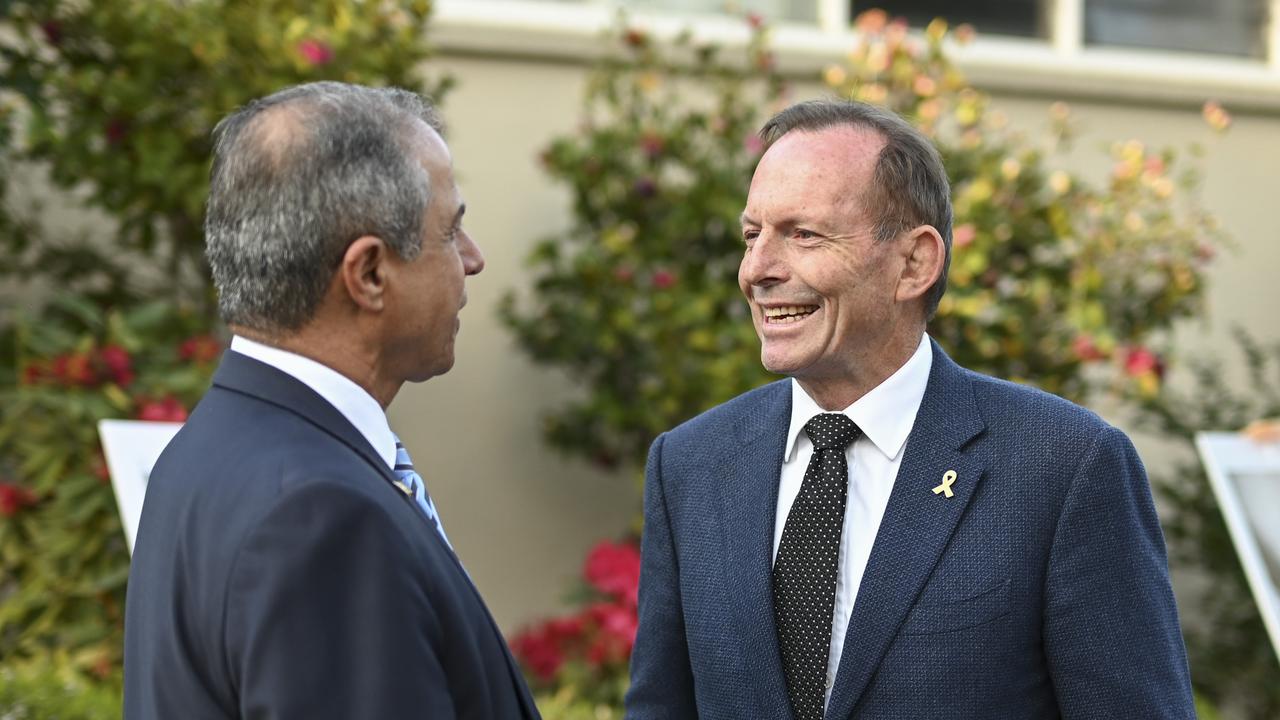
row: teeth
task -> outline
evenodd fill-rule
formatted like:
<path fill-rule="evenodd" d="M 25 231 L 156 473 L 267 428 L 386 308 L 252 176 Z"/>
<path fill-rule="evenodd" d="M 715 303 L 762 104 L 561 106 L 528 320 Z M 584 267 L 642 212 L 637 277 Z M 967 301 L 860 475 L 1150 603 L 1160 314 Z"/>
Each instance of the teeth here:
<path fill-rule="evenodd" d="M 797 321 L 817 310 L 817 306 L 812 305 L 798 306 L 792 306 L 772 307 L 763 309 L 765 317 L 772 321 L 788 323 Z"/>

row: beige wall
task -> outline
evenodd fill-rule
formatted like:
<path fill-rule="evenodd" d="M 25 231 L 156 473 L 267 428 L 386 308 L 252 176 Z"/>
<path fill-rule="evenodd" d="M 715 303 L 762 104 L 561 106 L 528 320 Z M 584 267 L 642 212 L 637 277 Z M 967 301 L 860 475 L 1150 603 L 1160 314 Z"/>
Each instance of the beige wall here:
<path fill-rule="evenodd" d="M 532 367 L 496 319 L 496 305 L 502 293 L 525 282 L 523 261 L 536 239 L 568 226 L 568 194 L 539 171 L 537 154 L 553 136 L 573 131 L 577 123 L 585 70 L 575 63 L 446 55 L 432 63 L 455 74 L 459 84 L 444 104 L 453 149 L 468 203 L 467 226 L 486 254 L 487 270 L 470 282 L 455 370 L 422 386 L 406 388 L 391 409 L 392 421 L 431 475 L 427 477 L 459 553 L 505 629 L 557 611 L 592 542 L 624 532 L 639 503 L 634 475 L 606 475 L 558 455 L 539 441 L 539 416 L 574 391 L 571 380 L 555 370 Z M 1068 98 L 1086 129 L 1067 165 L 1100 179 L 1110 166 L 1102 147 L 1107 140 L 1135 138 L 1155 146 L 1202 139 L 1209 150 L 1204 198 L 1239 244 L 1239 252 L 1221 257 L 1212 273 L 1209 325 L 1184 331 L 1188 347 L 1207 347 L 1225 339 L 1230 323 L 1239 323 L 1266 339 L 1280 340 L 1280 282 L 1280 247 L 1269 211 L 1277 205 L 1271 175 L 1280 164 L 1280 116 L 1237 114 L 1234 127 L 1222 138 L 1210 134 L 1195 105 L 1155 107 L 1130 105 L 1113 99 L 1104 101 Z M 1005 95 L 995 102 L 1019 126 L 1035 131 L 1046 125 L 1048 98 Z M 1139 441 L 1149 463 L 1159 463 L 1160 444 Z M 798 94 L 821 92 L 813 85 Z"/>

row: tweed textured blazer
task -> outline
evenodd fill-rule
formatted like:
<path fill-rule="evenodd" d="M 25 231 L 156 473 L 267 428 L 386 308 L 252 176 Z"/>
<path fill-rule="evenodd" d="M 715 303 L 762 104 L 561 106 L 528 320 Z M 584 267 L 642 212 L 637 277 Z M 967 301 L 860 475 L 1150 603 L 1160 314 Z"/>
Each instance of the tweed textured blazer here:
<path fill-rule="evenodd" d="M 960 369 L 934 342 L 930 378 L 856 599 L 826 714 L 828 720 L 869 719 L 1195 718 L 1188 669 L 1169 580 L 1165 547 L 1143 467 L 1128 437 L 1090 412 L 1049 394 Z M 780 656 L 771 589 L 771 551 L 781 463 L 790 414 L 790 389 L 784 380 L 746 393 L 660 436 L 651 447 L 647 469 L 638 634 L 626 715 L 633 720 L 791 718 Z M 953 498 L 931 491 L 953 470 Z"/>

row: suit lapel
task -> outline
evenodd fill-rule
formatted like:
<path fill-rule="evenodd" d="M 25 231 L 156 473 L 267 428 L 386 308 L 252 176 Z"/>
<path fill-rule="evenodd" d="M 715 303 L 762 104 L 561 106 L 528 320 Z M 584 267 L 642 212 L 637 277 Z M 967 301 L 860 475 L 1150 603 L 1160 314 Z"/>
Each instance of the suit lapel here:
<path fill-rule="evenodd" d="M 773 606 L 771 577 L 772 545 L 780 472 L 790 415 L 790 388 L 787 380 L 766 387 L 762 398 L 735 425 L 735 441 L 722 446 L 728 451 L 719 464 L 725 474 L 716 480 L 720 488 L 727 590 L 732 610 L 732 629 L 742 644 L 742 658 L 763 668 L 749 683 L 758 700 L 753 707 L 760 710 L 777 708 L 779 712 L 790 712 L 781 662 Z"/>
<path fill-rule="evenodd" d="M 233 351 L 226 351 L 213 379 L 214 386 L 255 397 L 293 412 L 321 429 L 356 452 L 382 477 L 395 488 L 398 495 L 404 495 L 393 472 L 360 432 L 333 406 L 317 393 L 295 378 L 267 364 Z M 526 716 L 532 718 L 539 717 L 518 665 L 512 656 L 500 630 L 476 588 L 454 552 L 440 539 L 434 526 L 420 512 L 411 497 L 405 500 L 413 506 L 414 514 L 422 518 L 432 538 L 453 562 L 468 588 L 475 598 L 493 632 L 500 638 L 505 660 Z"/>
<path fill-rule="evenodd" d="M 982 476 L 983 466 L 962 451 L 964 445 L 984 428 L 965 373 L 933 342 L 933 365 L 924 398 L 905 448 L 905 453 L 856 598 L 826 718 L 849 718 L 902 623 L 944 551 Z M 955 473 L 951 497 L 933 492 L 951 470 Z"/>

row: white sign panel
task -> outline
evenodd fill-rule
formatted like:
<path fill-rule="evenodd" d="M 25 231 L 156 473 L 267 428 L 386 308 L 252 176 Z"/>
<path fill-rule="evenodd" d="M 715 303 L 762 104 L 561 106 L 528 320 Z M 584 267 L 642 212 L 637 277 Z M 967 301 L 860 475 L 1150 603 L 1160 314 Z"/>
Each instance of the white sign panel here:
<path fill-rule="evenodd" d="M 1236 433 L 1200 433 L 1195 440 L 1216 497 L 1274 649 L 1280 659 L 1280 442 L 1261 442 Z"/>
<path fill-rule="evenodd" d="M 160 454 L 181 427 L 181 423 L 122 420 L 102 420 L 99 424 L 99 431 L 129 550 L 132 553 L 142 506 L 150 473 Z"/>

